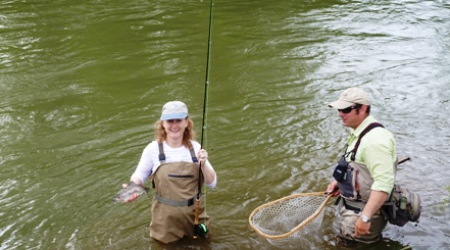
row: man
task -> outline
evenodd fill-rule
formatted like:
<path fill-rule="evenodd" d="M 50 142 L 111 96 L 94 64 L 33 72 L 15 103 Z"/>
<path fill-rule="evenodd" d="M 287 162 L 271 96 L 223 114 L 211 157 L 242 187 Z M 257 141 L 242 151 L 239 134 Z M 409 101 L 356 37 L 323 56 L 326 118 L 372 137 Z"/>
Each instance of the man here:
<path fill-rule="evenodd" d="M 337 109 L 344 126 L 352 128 L 352 132 L 347 141 L 347 147 L 341 160 L 333 173 L 334 180 L 328 185 L 327 192 L 331 193 L 338 190 L 334 195 L 340 195 L 339 212 L 341 217 L 340 226 L 340 232 L 338 236 L 338 243 L 347 245 L 354 242 L 373 243 L 381 239 L 381 233 L 388 221 L 381 210 L 382 205 L 388 200 L 393 188 L 397 165 L 396 146 L 393 135 L 380 124 L 362 134 L 369 125 L 377 122 L 370 112 L 370 102 L 368 96 L 362 89 L 354 87 L 345 90 L 340 96 L 338 100 L 329 104 L 329 106 Z M 360 144 L 356 146 L 359 138 Z"/>

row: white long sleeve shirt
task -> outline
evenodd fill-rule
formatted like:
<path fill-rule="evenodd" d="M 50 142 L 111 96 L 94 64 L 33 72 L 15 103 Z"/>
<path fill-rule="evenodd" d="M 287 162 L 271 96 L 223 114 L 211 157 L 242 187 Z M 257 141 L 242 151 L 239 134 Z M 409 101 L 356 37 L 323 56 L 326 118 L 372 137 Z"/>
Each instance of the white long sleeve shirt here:
<path fill-rule="evenodd" d="M 143 152 L 139 163 L 135 171 L 132 176 L 138 178 L 144 183 L 147 178 L 154 172 L 156 171 L 161 164 L 159 160 L 159 149 L 157 141 L 153 141 L 147 145 Z M 171 148 L 164 140 L 163 144 L 165 157 L 165 163 L 176 162 L 192 162 L 192 159 L 189 148 L 184 146 L 177 148 Z M 197 141 L 191 141 L 194 149 L 195 154 L 197 155 L 202 146 Z M 212 183 L 206 183 L 206 186 L 210 188 L 215 188 L 217 181 L 216 175 Z M 207 161 L 204 167 L 213 169 L 211 164 Z"/>

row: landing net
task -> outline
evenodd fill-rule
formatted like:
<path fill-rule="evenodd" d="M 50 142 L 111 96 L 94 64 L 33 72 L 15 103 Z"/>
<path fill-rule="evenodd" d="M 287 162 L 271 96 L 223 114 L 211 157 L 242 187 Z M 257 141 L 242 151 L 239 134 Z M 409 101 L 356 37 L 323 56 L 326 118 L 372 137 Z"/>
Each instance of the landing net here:
<path fill-rule="evenodd" d="M 262 205 L 258 207 L 250 214 L 249 219 L 250 226 L 260 235 L 268 240 L 271 244 L 276 245 L 280 244 L 291 243 L 300 239 L 304 240 L 306 235 L 316 235 L 320 230 L 323 218 L 323 209 L 331 196 L 324 194 L 324 192 L 317 192 L 313 193 L 306 193 L 294 194 Z"/>

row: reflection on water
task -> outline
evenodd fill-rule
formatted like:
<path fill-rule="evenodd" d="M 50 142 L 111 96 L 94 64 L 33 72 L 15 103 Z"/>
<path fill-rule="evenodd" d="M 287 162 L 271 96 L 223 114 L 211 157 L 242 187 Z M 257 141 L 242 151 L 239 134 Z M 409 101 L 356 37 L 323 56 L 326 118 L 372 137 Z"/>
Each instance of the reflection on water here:
<path fill-rule="evenodd" d="M 401 1 L 379 2 L 355 1 L 295 1 L 282 3 L 270 0 L 259 3 L 236 1 L 214 2 L 207 120 L 202 124 L 209 17 L 209 1 L 129 2 L 59 0 L 34 2 L 10 1 L 0 3 L 0 172 L 0 249 L 271 249 L 271 245 L 248 226 L 248 216 L 257 206 L 293 193 L 323 191 L 330 180 L 331 167 L 338 157 L 348 132 L 340 123 L 336 112 L 326 107 L 346 87 L 361 86 L 369 92 L 373 100 L 373 114 L 396 136 L 399 156 L 409 155 L 413 160 L 401 165 L 397 181 L 419 192 L 423 200 L 423 215 L 418 225 L 409 224 L 402 228 L 388 226 L 384 233 L 385 239 L 372 249 L 400 249 L 410 244 L 415 249 L 445 249 L 450 247 L 449 205 L 440 203 L 448 196 L 449 172 L 445 167 L 449 160 L 449 133 L 450 31 L 449 27 L 450 5 L 447 1 Z M 150 198 L 140 199 L 131 204 L 112 204 L 111 199 L 121 184 L 127 182 L 137 164 L 143 149 L 153 138 L 153 126 L 164 102 L 177 99 L 186 101 L 200 137 L 202 125 L 205 129 L 204 144 L 218 173 L 218 187 L 207 192 L 207 209 L 212 218 L 212 242 L 185 240 L 166 247 L 149 238 Z M 330 204 L 326 208 L 320 234 L 309 243 L 315 249 L 334 249 L 334 207 Z"/>

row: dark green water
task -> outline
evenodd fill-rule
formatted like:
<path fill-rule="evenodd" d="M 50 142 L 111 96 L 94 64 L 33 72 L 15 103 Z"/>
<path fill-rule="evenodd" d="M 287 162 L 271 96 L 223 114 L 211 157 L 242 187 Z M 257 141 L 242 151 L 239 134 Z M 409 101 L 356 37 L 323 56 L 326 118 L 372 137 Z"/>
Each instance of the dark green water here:
<path fill-rule="evenodd" d="M 402 228 L 388 226 L 384 232 L 385 240 L 371 249 L 401 249 L 410 244 L 415 249 L 450 249 L 450 205 L 442 201 L 450 195 L 446 187 L 450 185 L 449 153 L 450 93 L 450 1 L 424 1 L 214 1 L 204 144 L 218 175 L 218 186 L 207 193 L 207 210 L 213 218 L 211 243 L 184 241 L 168 246 L 161 246 L 150 239 L 148 229 L 150 218 L 150 198 L 142 198 L 131 204 L 112 204 L 111 198 L 134 171 L 143 149 L 153 139 L 153 124 L 159 118 L 161 106 L 167 101 L 177 99 L 187 103 L 200 141 L 204 98 L 210 5 L 208 1 L 9 0 L 0 2 L 0 249 L 272 249 L 271 245 L 249 228 L 248 217 L 257 206 L 293 193 L 323 191 L 331 179 L 331 167 L 337 159 L 349 130 L 341 125 L 336 112 L 326 107 L 344 89 L 351 86 L 363 87 L 373 98 L 372 114 L 395 134 L 399 156 L 409 155 L 413 160 L 401 165 L 397 180 L 420 193 L 423 200 L 423 214 L 417 228 L 411 223 Z M 309 249 L 334 249 L 334 208 L 330 203 L 326 208 L 323 227 Z"/>

